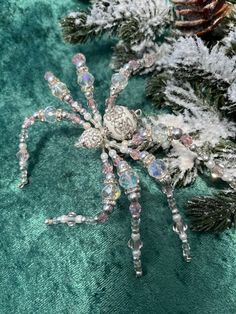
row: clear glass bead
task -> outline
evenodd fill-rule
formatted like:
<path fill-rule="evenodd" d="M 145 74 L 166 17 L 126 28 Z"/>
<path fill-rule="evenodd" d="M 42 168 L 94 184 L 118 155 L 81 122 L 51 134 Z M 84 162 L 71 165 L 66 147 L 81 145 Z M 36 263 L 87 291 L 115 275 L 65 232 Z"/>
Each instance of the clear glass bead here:
<path fill-rule="evenodd" d="M 122 173 L 119 179 L 119 182 L 121 186 L 125 189 L 129 189 L 133 188 L 137 186 L 139 181 L 137 174 L 133 171 L 127 171 L 123 173 Z"/>
<path fill-rule="evenodd" d="M 57 119 L 56 116 L 56 108 L 49 106 L 51 107 L 48 107 L 44 110 L 45 120 L 46 121 L 50 123 L 55 123 Z"/>
<path fill-rule="evenodd" d="M 86 59 L 84 55 L 80 53 L 79 53 L 75 55 L 74 56 L 72 59 L 72 63 L 76 65 L 77 67 L 81 67 L 85 65 Z"/>
<path fill-rule="evenodd" d="M 94 77 L 91 73 L 87 72 L 83 72 L 78 74 L 78 81 L 77 79 L 78 84 L 82 87 L 85 87 L 92 86 L 94 82 Z"/>
<path fill-rule="evenodd" d="M 159 178 L 163 176 L 163 175 L 166 171 L 166 167 L 164 162 L 160 160 L 154 159 L 156 160 L 154 160 L 149 164 L 148 169 L 149 175 L 153 177 L 158 179 Z"/>
<path fill-rule="evenodd" d="M 64 97 L 67 92 L 68 94 L 68 90 L 67 87 L 64 83 L 60 82 L 57 82 L 57 83 L 51 86 L 51 88 L 52 94 L 56 97 L 60 98 L 60 99 Z"/>
<path fill-rule="evenodd" d="M 102 191 L 102 195 L 104 199 L 113 198 L 111 199 L 116 200 L 120 197 L 121 193 L 121 192 L 119 188 L 116 184 L 109 184 L 105 186 Z"/>
<path fill-rule="evenodd" d="M 112 77 L 111 82 L 114 87 L 118 87 L 122 89 L 123 89 L 127 86 L 128 82 L 128 81 L 127 77 L 120 73 L 116 73 L 112 75 Z"/>

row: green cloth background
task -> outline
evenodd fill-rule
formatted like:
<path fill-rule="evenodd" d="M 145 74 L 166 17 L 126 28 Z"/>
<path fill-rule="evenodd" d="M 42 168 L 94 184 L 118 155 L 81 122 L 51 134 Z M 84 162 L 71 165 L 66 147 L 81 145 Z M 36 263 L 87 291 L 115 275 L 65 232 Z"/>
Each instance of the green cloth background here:
<path fill-rule="evenodd" d="M 109 65 L 115 40 L 106 39 L 81 46 L 72 46 L 61 41 L 58 18 L 78 7 L 78 1 L 66 0 L 61 1 L 43 0 L 0 0 L 0 69 L 0 109 L 1 187 L 0 202 L 1 206 L 0 239 L 0 314 L 96 314 L 100 313 L 135 314 L 225 314 L 236 313 L 236 238 L 232 230 L 220 235 L 201 235 L 190 233 L 193 261 L 186 265 L 181 256 L 180 242 L 172 230 L 172 224 L 166 201 L 159 188 L 138 165 L 134 165 L 141 177 L 143 211 L 142 216 L 143 262 L 145 274 L 140 280 L 134 277 L 130 251 L 127 246 L 130 233 L 130 217 L 125 196 L 119 200 L 119 204 L 107 223 L 96 226 L 80 226 L 73 229 L 63 225 L 51 227 L 44 225 L 44 218 L 67 213 L 72 210 L 85 214 L 95 213 L 100 207 L 101 166 L 99 160 L 100 151 L 78 150 L 73 145 L 82 130 L 67 123 L 50 125 L 36 124 L 30 132 L 29 147 L 31 154 L 30 165 L 31 183 L 23 190 L 18 190 L 18 162 L 16 156 L 18 148 L 18 136 L 24 117 L 50 104 L 65 108 L 66 106 L 53 98 L 43 78 L 45 70 L 51 70 L 69 85 L 75 97 L 82 97 L 76 84 L 75 70 L 70 60 L 74 53 L 80 51 L 86 54 L 90 69 L 96 78 L 96 99 L 102 111 L 108 91 L 112 72 Z M 144 98 L 144 78 L 133 78 L 119 99 L 119 104 L 127 104 L 131 108 L 142 108 L 144 112 L 156 111 Z M 199 178 L 193 186 L 177 191 L 176 198 L 182 213 L 185 201 L 194 195 L 211 193 L 214 185 Z M 81 6 L 87 5 L 81 1 Z"/>

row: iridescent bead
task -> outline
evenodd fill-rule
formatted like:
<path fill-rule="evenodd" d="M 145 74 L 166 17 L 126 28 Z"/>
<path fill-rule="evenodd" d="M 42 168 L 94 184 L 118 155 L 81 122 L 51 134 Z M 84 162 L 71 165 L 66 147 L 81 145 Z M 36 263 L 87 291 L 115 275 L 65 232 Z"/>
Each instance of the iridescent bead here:
<path fill-rule="evenodd" d="M 105 186 L 102 191 L 102 195 L 104 199 L 111 199 L 116 200 L 120 197 L 121 193 L 120 189 L 119 188 L 116 184 L 109 184 Z"/>
<path fill-rule="evenodd" d="M 133 71 L 134 71 L 138 69 L 140 65 L 139 65 L 138 61 L 134 60 L 130 61 L 129 60 L 129 64 Z"/>
<path fill-rule="evenodd" d="M 166 132 L 165 133 L 165 128 L 163 131 L 163 129 L 159 127 L 156 127 L 152 128 L 152 137 L 154 141 L 161 144 L 167 141 L 168 140 L 168 136 Z"/>
<path fill-rule="evenodd" d="M 102 212 L 97 216 L 97 220 L 100 222 L 104 222 L 107 221 L 108 217 L 108 214 L 106 212 Z"/>
<path fill-rule="evenodd" d="M 84 55 L 80 53 L 79 53 L 75 55 L 74 55 L 72 59 L 72 63 L 76 65 L 76 67 L 81 67 L 85 65 L 86 61 L 86 59 Z"/>
<path fill-rule="evenodd" d="M 137 149 L 133 149 L 130 153 L 131 158 L 135 160 L 139 160 L 140 158 L 140 151 Z"/>
<path fill-rule="evenodd" d="M 51 82 L 55 79 L 55 77 L 53 73 L 48 71 L 48 72 L 45 73 L 44 78 L 44 79 L 50 83 Z"/>
<path fill-rule="evenodd" d="M 141 212 L 141 206 L 139 202 L 132 202 L 129 207 L 129 209 L 132 215 L 133 214 L 137 214 Z"/>
<path fill-rule="evenodd" d="M 129 166 L 126 161 L 123 161 L 123 160 L 119 162 L 117 166 L 118 171 L 121 172 L 129 168 Z"/>
<path fill-rule="evenodd" d="M 45 120 L 46 121 L 50 123 L 52 123 L 56 122 L 57 118 L 56 117 L 56 110 L 55 108 L 50 106 L 51 107 L 48 107 L 44 110 Z"/>
<path fill-rule="evenodd" d="M 139 183 L 139 179 L 137 175 L 134 171 L 125 171 L 120 175 L 119 182 L 121 186 L 125 189 L 131 189 L 137 187 L 138 183 Z"/>
<path fill-rule="evenodd" d="M 111 173 L 113 169 L 113 166 L 111 164 L 107 163 L 105 164 L 104 164 L 102 173 L 103 172 L 105 174 Z"/>
<path fill-rule="evenodd" d="M 85 87 L 92 86 L 94 82 L 94 78 L 92 74 L 88 72 L 83 72 L 78 74 L 78 81 L 77 79 L 78 84 L 82 87 Z"/>
<path fill-rule="evenodd" d="M 191 136 L 187 134 L 185 134 L 181 136 L 180 139 L 180 140 L 183 144 L 184 145 L 188 147 L 189 145 L 190 147 L 193 142 L 193 140 Z"/>
<path fill-rule="evenodd" d="M 118 87 L 122 89 L 123 89 L 127 86 L 128 82 L 128 81 L 127 77 L 120 73 L 116 73 L 112 75 L 112 77 L 111 82 L 114 87 Z"/>
<path fill-rule="evenodd" d="M 27 128 L 32 125 L 35 121 L 35 119 L 32 115 L 31 117 L 26 118 L 23 125 L 26 129 Z"/>
<path fill-rule="evenodd" d="M 148 165 L 148 169 L 149 175 L 153 177 L 158 179 L 162 177 L 165 173 L 166 171 L 166 167 L 164 162 L 160 160 L 155 159 Z"/>
<path fill-rule="evenodd" d="M 52 85 L 51 88 L 52 94 L 56 97 L 60 98 L 61 99 L 69 92 L 66 85 L 65 84 L 61 82 L 57 82 L 57 83 Z"/>
<path fill-rule="evenodd" d="M 135 145 L 140 145 L 143 141 L 143 139 L 139 133 L 136 133 L 132 138 L 132 143 Z"/>

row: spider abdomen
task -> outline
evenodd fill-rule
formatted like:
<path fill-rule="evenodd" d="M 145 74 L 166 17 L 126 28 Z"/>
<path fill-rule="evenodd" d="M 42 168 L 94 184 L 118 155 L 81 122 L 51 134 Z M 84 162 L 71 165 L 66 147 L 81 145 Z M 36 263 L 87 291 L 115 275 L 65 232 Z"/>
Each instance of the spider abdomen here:
<path fill-rule="evenodd" d="M 113 139 L 121 141 L 126 140 L 131 138 L 134 133 L 137 129 L 137 118 L 134 113 L 125 107 L 123 106 L 115 106 L 106 111 L 106 112 L 104 116 L 104 126 L 108 131 L 110 135 Z"/>

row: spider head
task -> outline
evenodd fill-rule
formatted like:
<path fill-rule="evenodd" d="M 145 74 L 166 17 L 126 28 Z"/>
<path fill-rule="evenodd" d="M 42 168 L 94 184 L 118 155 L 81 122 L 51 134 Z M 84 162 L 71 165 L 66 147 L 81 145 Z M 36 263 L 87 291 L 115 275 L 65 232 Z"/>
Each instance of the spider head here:
<path fill-rule="evenodd" d="M 98 148 L 103 146 L 104 141 L 104 137 L 100 129 L 94 128 L 89 128 L 84 131 L 77 141 L 76 140 L 75 146 L 79 148 Z"/>

